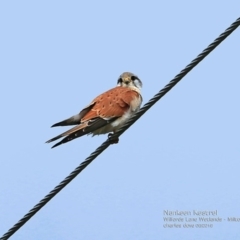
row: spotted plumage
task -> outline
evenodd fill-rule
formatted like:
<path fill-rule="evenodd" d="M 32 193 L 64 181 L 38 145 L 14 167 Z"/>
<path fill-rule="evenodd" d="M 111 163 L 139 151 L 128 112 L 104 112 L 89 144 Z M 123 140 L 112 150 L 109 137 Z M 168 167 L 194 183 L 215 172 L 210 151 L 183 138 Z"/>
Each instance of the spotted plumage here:
<path fill-rule="evenodd" d="M 109 90 L 95 98 L 93 101 L 78 114 L 71 117 L 55 124 L 51 127 L 62 126 L 76 125 L 76 126 L 61 134 L 47 141 L 47 143 L 54 141 L 63 137 L 63 139 L 52 147 L 53 148 L 69 141 L 87 134 L 97 135 L 101 134 L 105 134 L 110 132 L 114 132 L 122 126 L 140 107 L 142 102 L 141 91 L 142 83 L 140 79 L 135 75 L 129 72 L 125 72 L 119 77 L 118 82 L 116 87 Z"/>

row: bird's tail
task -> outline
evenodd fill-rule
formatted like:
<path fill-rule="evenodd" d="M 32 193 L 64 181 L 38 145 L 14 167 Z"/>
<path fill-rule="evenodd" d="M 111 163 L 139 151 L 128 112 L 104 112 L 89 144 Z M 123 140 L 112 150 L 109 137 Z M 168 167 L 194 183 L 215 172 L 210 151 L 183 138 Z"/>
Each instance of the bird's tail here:
<path fill-rule="evenodd" d="M 48 143 L 49 143 L 57 140 L 63 137 L 66 137 L 63 140 L 56 144 L 51 148 L 53 148 L 63 143 L 73 140 L 73 139 L 84 135 L 88 133 L 83 130 L 87 127 L 87 122 L 84 123 L 74 127 L 63 133 L 45 142 Z"/>

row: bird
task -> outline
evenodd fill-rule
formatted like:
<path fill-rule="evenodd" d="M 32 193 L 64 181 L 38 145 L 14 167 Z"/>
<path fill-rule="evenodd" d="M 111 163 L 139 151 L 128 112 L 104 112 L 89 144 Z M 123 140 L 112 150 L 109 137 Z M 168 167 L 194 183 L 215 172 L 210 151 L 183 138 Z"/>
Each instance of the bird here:
<path fill-rule="evenodd" d="M 139 110 L 143 100 L 141 95 L 142 81 L 134 74 L 130 72 L 125 72 L 120 75 L 117 81 L 117 86 L 103 93 L 98 96 L 88 105 L 84 108 L 77 114 L 69 118 L 55 124 L 50 127 L 77 125 L 76 126 L 47 141 L 46 144 L 57 140 L 63 137 L 63 139 L 51 147 L 53 148 L 87 134 L 92 134 L 92 136 L 109 133 L 109 137 L 117 131 L 133 114 Z M 118 138 L 109 143 L 118 143 Z"/>

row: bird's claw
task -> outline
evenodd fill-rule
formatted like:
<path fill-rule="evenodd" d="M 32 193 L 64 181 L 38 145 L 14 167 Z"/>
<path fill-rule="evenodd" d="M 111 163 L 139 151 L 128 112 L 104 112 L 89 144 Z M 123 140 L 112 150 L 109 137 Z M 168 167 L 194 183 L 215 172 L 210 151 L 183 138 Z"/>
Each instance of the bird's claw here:
<path fill-rule="evenodd" d="M 112 139 L 112 137 L 114 134 L 113 133 L 109 133 L 108 135 L 108 139 L 111 145 L 112 144 L 117 144 L 119 142 L 119 138 L 117 137 Z"/>

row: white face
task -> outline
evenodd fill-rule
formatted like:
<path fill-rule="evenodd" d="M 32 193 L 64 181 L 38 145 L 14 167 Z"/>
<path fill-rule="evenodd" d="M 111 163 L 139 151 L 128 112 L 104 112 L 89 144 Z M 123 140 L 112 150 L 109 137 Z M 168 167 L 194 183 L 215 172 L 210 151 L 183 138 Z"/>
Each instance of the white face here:
<path fill-rule="evenodd" d="M 125 73 L 124 73 L 119 77 L 118 81 L 117 86 L 126 87 L 135 87 L 139 89 L 141 89 L 142 85 L 142 83 L 140 79 L 135 75 L 131 73 L 127 72 Z"/>
<path fill-rule="evenodd" d="M 133 83 L 137 88 L 141 89 L 142 87 L 142 83 L 140 79 L 136 78 L 134 81 L 133 79 Z"/>

